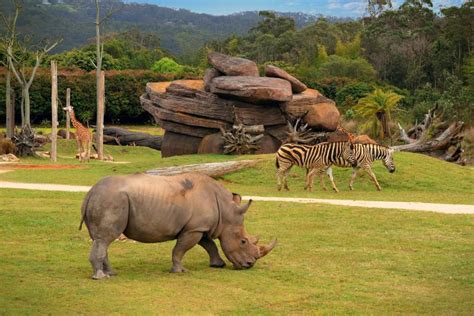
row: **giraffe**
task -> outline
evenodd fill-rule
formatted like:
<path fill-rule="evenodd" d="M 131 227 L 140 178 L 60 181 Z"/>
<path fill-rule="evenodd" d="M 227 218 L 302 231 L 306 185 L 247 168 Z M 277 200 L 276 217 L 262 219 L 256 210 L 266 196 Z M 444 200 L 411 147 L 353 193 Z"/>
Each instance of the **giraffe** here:
<path fill-rule="evenodd" d="M 78 151 L 79 159 L 82 162 L 89 161 L 92 143 L 92 136 L 91 132 L 78 121 L 75 116 L 74 110 L 72 106 L 68 106 L 63 108 L 63 110 L 69 113 L 72 125 L 76 128 L 76 132 L 75 136 L 78 147 Z"/>

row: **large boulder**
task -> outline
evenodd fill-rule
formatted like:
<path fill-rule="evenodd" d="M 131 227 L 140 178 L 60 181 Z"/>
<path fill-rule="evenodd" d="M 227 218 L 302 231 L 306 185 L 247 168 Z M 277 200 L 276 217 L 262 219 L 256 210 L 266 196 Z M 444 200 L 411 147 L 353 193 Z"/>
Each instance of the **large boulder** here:
<path fill-rule="evenodd" d="M 290 83 L 288 81 L 278 78 L 239 76 L 224 77 L 220 77 L 214 78 L 211 83 L 211 92 L 221 95 L 229 96 L 233 96 L 251 103 L 259 103 L 267 101 L 290 101 L 292 98 L 292 92 Z"/>
<path fill-rule="evenodd" d="M 274 153 L 278 150 L 282 143 L 282 142 L 275 138 L 270 135 L 266 134 L 263 138 L 259 140 L 258 145 L 259 145 L 259 149 L 255 151 L 255 154 L 263 154 Z"/>
<path fill-rule="evenodd" d="M 210 134 L 204 137 L 201 142 L 198 149 L 198 154 L 223 154 L 224 152 L 224 144 L 225 146 L 224 140 L 221 133 L 213 133 L 215 134 Z"/>
<path fill-rule="evenodd" d="M 284 70 L 275 66 L 269 65 L 268 64 L 265 68 L 265 75 L 268 77 L 272 77 L 281 78 L 286 80 L 290 82 L 292 89 L 293 93 L 300 93 L 306 90 L 307 86 L 303 83 L 293 76 L 289 74 Z"/>
<path fill-rule="evenodd" d="M 212 52 L 208 54 L 208 62 L 215 68 L 219 71 L 229 76 L 250 76 L 259 77 L 259 72 L 256 63 L 247 59 L 236 57 L 229 56 L 221 53 L 216 52 Z"/>
<path fill-rule="evenodd" d="M 200 145 L 202 138 L 195 137 L 171 132 L 167 130 L 163 138 L 161 149 L 162 158 L 180 155 L 196 154 Z"/>
<path fill-rule="evenodd" d="M 214 68 L 210 68 L 205 71 L 203 78 L 204 83 L 204 87 L 205 91 L 209 92 L 210 90 L 210 85 L 211 81 L 215 78 L 223 75 L 221 72 Z"/>
<path fill-rule="evenodd" d="M 308 89 L 301 93 L 293 95 L 293 99 L 291 101 L 283 103 L 281 107 L 283 111 L 295 117 L 299 117 L 307 113 L 303 120 L 311 127 L 317 130 L 326 131 L 335 131 L 338 125 L 339 125 L 340 115 L 335 103 L 331 100 L 323 96 L 318 90 Z"/>

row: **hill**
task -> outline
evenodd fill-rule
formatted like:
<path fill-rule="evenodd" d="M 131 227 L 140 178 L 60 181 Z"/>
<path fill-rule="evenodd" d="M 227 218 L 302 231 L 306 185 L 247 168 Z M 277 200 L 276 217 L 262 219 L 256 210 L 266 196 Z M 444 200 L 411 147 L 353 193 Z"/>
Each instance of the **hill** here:
<path fill-rule="evenodd" d="M 174 9 L 147 4 L 125 3 L 119 0 L 103 0 L 101 6 L 104 14 L 110 11 L 114 12 L 107 21 L 104 27 L 104 32 L 117 32 L 137 27 L 141 31 L 154 33 L 160 37 L 162 47 L 177 56 L 189 55 L 208 41 L 225 38 L 233 34 L 240 35 L 246 34 L 250 28 L 256 25 L 261 19 L 257 11 L 245 12 L 222 16 L 195 13 L 182 9 Z M 47 4 L 39 0 L 25 0 L 22 12 L 18 22 L 18 30 L 23 34 L 31 35 L 34 39 L 61 38 L 64 40 L 55 52 L 59 52 L 84 45 L 95 35 L 95 3 L 91 0 L 49 0 Z M 293 17 L 298 28 L 318 20 L 321 16 L 302 13 L 280 13 L 284 15 Z M 0 4 L 0 12 L 11 12 L 11 3 L 3 0 Z"/>

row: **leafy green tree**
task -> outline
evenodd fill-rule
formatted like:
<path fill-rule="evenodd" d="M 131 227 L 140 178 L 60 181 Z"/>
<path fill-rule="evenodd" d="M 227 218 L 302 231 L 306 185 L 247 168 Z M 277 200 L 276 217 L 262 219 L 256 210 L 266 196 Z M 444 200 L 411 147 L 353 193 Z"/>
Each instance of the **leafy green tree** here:
<path fill-rule="evenodd" d="M 371 81 L 375 79 L 376 72 L 370 63 L 366 60 L 362 58 L 350 59 L 345 58 L 335 55 L 330 55 L 327 62 L 321 65 L 320 70 L 321 74 L 325 76 L 344 77 L 356 79 L 362 81 Z"/>
<path fill-rule="evenodd" d="M 397 110 L 397 103 L 404 97 L 391 91 L 385 92 L 381 89 L 376 89 L 375 91 L 367 95 L 366 97 L 359 99 L 358 103 L 353 108 L 357 115 L 369 121 L 365 125 L 370 131 L 373 136 L 378 136 L 382 141 L 387 136 L 391 138 L 390 124 L 392 120 L 392 115 L 395 110 Z"/>
<path fill-rule="evenodd" d="M 471 87 L 470 88 L 474 90 L 474 53 L 471 53 L 465 60 L 465 62 L 463 68 L 463 74 L 466 84 Z"/>
<path fill-rule="evenodd" d="M 350 108 L 355 105 L 356 105 L 359 100 L 360 99 L 368 94 L 374 90 L 374 87 L 370 84 L 363 82 L 356 82 L 345 85 L 342 89 L 337 90 L 335 101 L 338 106 L 344 108 Z"/>
<path fill-rule="evenodd" d="M 336 55 L 347 58 L 354 59 L 358 58 L 362 55 L 361 40 L 361 36 L 359 32 L 352 40 L 346 43 L 342 43 L 341 39 L 337 39 L 336 43 L 335 54 Z"/>
<path fill-rule="evenodd" d="M 167 57 L 165 57 L 159 60 L 160 61 L 155 62 L 151 68 L 151 70 L 159 73 L 168 74 L 178 74 L 182 72 L 183 70 L 183 66 L 179 64 L 172 59 Z"/>

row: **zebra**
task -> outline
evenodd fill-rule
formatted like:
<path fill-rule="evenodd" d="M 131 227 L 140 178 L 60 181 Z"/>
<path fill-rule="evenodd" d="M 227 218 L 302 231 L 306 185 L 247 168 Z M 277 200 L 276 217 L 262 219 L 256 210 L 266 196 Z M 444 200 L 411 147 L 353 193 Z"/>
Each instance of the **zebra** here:
<path fill-rule="evenodd" d="M 276 154 L 277 182 L 277 188 L 280 192 L 283 184 L 285 190 L 289 190 L 287 183 L 287 177 L 291 168 L 295 165 L 312 170 L 307 175 L 305 189 L 312 190 L 313 184 L 313 175 L 319 170 L 325 170 L 340 159 L 344 159 L 348 161 L 350 165 L 356 166 L 353 150 L 353 144 L 350 142 L 332 142 L 330 143 L 322 143 L 315 145 L 291 144 L 285 144 L 280 147 Z M 336 190 L 334 182 L 332 187 Z"/>
<path fill-rule="evenodd" d="M 376 160 L 382 160 L 384 165 L 390 173 L 395 172 L 395 166 L 393 157 L 394 149 L 378 144 L 354 144 L 354 155 L 356 162 L 356 167 L 352 166 L 353 168 L 352 176 L 349 184 L 350 190 L 353 190 L 353 184 L 359 169 L 366 171 L 374 183 L 378 191 L 382 190 L 371 167 L 372 163 Z M 326 190 L 323 178 L 324 178 L 324 171 L 326 172 L 332 183 L 334 189 L 334 182 L 331 165 L 326 170 L 320 170 L 318 171 L 320 178 L 320 182 L 323 189 Z M 343 159 L 339 158 L 334 164 L 335 166 L 342 167 L 352 167 L 349 163 Z"/>

